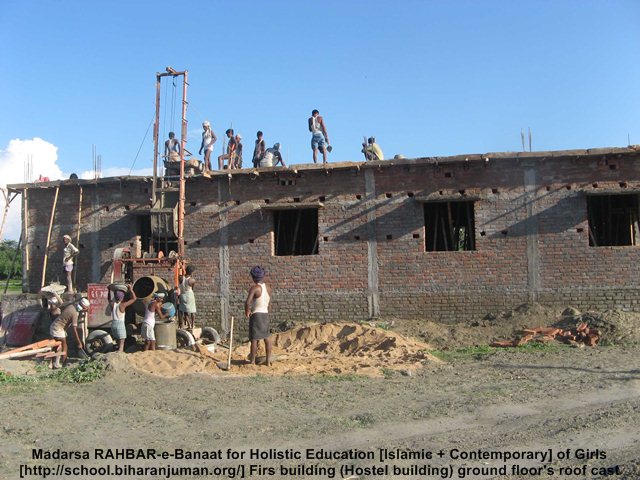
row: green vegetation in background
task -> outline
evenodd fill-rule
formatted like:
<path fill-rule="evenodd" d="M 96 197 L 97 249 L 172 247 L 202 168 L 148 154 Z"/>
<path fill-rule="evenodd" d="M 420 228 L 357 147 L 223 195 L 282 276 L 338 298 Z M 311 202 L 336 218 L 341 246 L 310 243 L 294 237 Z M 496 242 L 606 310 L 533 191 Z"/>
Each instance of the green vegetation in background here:
<path fill-rule="evenodd" d="M 14 267 L 12 272 L 12 265 L 18 242 L 13 240 L 2 240 L 0 243 L 0 280 L 6 280 L 7 278 L 18 279 L 22 279 L 22 255 L 21 250 L 19 250 L 16 258 Z M 3 288 L 4 290 L 4 284 L 2 284 Z"/>

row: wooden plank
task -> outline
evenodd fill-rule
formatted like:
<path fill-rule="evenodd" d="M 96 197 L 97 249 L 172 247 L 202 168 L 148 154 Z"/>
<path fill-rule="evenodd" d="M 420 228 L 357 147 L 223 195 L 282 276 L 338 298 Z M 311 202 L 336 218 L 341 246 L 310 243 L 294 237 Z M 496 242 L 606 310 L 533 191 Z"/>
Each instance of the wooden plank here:
<path fill-rule="evenodd" d="M 56 206 L 59 193 L 59 186 L 56 186 L 55 194 L 52 208 L 51 213 L 46 245 L 44 259 L 42 276 L 41 287 L 45 286 L 46 274 L 47 265 L 48 259 L 48 255 L 50 244 L 51 235 Z"/>
<path fill-rule="evenodd" d="M 442 232 L 445 246 L 445 251 L 450 251 L 449 247 L 449 243 L 447 237 L 447 231 L 444 218 L 444 214 L 440 216 Z"/>
<path fill-rule="evenodd" d="M 475 232 L 473 227 L 474 223 L 472 221 L 474 213 L 471 202 L 466 203 L 467 217 L 467 224 L 468 226 L 465 239 L 465 248 L 469 247 L 469 250 L 475 250 Z M 466 238 L 468 237 L 468 243 Z"/>
<path fill-rule="evenodd" d="M 457 250 L 455 243 L 455 233 L 452 214 L 451 209 L 451 202 L 446 202 L 447 208 L 447 212 L 449 225 L 449 229 L 451 233 L 451 236 L 452 250 Z"/>

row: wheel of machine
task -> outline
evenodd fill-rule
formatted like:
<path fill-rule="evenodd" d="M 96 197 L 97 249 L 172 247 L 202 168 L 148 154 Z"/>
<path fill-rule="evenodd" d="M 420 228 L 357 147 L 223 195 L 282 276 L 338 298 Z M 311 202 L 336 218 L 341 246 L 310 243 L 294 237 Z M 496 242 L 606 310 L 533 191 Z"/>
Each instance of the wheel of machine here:
<path fill-rule="evenodd" d="M 220 342 L 221 338 L 218 332 L 212 327 L 205 327 L 202 329 L 201 338 L 208 343 L 218 344 Z"/>
<path fill-rule="evenodd" d="M 192 348 L 195 343 L 195 340 L 192 334 L 186 330 L 182 329 L 178 329 L 176 333 L 177 341 L 177 348 Z"/>
<path fill-rule="evenodd" d="M 113 340 L 110 334 L 103 330 L 94 330 L 88 334 L 85 344 L 85 348 L 86 352 L 90 355 L 97 353 L 106 353 L 112 351 L 114 344 Z"/>

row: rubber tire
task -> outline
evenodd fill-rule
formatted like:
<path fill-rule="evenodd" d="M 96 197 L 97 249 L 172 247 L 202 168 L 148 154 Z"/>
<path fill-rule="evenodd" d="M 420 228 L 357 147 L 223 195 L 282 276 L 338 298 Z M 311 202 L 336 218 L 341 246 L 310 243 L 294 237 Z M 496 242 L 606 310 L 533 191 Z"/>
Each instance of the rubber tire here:
<path fill-rule="evenodd" d="M 182 329 L 178 329 L 176 333 L 176 340 L 177 348 L 181 348 L 190 349 L 195 345 L 195 340 L 192 334 L 186 330 Z"/>
<path fill-rule="evenodd" d="M 113 339 L 109 333 L 103 330 L 94 330 L 89 333 L 85 342 L 85 351 L 91 356 L 97 353 L 107 353 L 113 351 L 114 345 Z"/>
<path fill-rule="evenodd" d="M 221 338 L 218 332 L 212 327 L 203 327 L 201 335 L 201 339 L 206 340 L 210 344 L 212 343 L 216 345 L 220 342 Z"/>

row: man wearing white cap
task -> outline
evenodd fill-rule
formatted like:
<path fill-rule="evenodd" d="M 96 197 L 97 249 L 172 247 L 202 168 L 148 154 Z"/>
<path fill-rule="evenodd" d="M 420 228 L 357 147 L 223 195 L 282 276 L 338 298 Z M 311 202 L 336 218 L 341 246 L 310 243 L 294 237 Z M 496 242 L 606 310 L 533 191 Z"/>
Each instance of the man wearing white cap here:
<path fill-rule="evenodd" d="M 211 166 L 210 159 L 214 143 L 218 140 L 215 134 L 211 128 L 209 121 L 204 121 L 202 125 L 203 126 L 202 141 L 199 153 L 201 156 L 204 149 L 205 154 L 204 161 L 205 166 L 205 170 L 211 170 Z"/>
<path fill-rule="evenodd" d="M 66 306 L 58 317 L 53 320 L 50 327 L 50 335 L 56 340 L 61 342 L 61 347 L 62 355 L 55 357 L 53 364 L 53 368 L 60 368 L 66 359 L 68 350 L 66 329 L 71 325 L 73 328 L 73 333 L 79 349 L 83 349 L 84 345 L 80 337 L 78 330 L 78 319 L 80 315 L 85 315 L 89 308 L 91 302 L 86 298 L 83 297 L 78 300 Z"/>
<path fill-rule="evenodd" d="M 74 257 L 78 255 L 79 251 L 71 242 L 71 237 L 68 235 L 64 235 L 63 239 L 65 246 L 63 252 L 63 266 L 66 273 L 67 285 L 67 293 L 74 293 L 72 281 L 72 274 L 74 263 Z"/>

